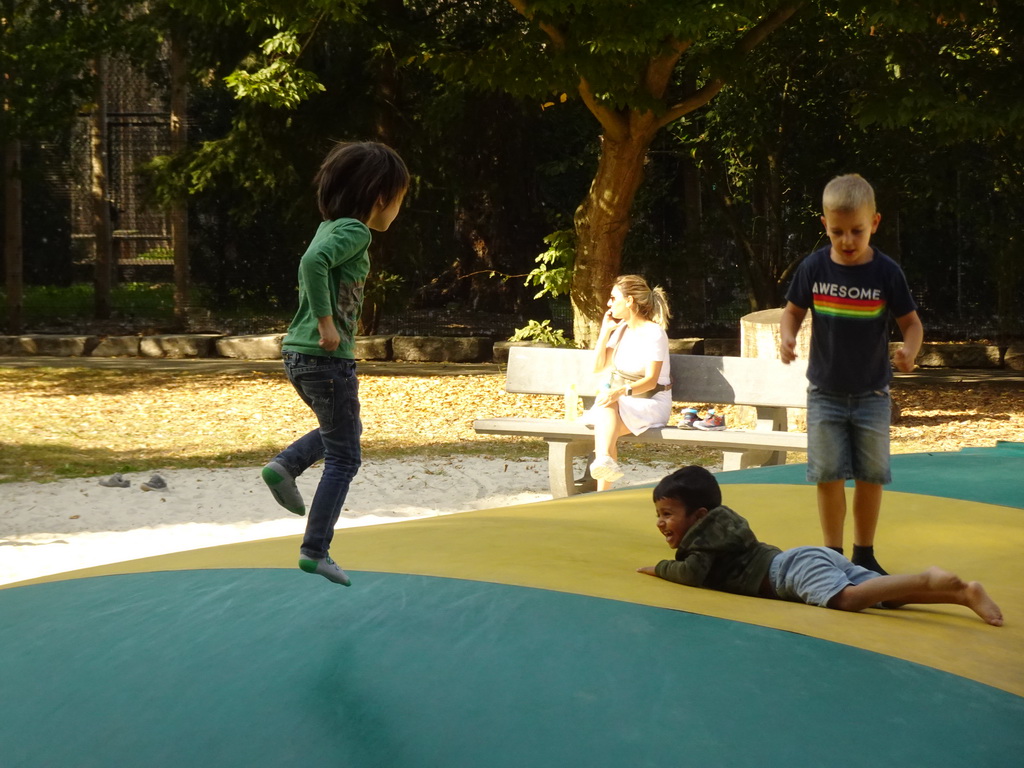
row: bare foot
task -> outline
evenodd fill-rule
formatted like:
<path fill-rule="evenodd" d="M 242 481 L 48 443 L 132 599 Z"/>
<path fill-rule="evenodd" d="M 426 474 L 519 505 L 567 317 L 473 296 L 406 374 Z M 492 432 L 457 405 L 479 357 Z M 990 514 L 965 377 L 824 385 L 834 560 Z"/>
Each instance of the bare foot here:
<path fill-rule="evenodd" d="M 967 606 L 977 613 L 983 620 L 994 626 L 1003 626 L 1003 616 L 998 606 L 989 596 L 980 582 L 975 581 L 966 584 L 966 592 Z"/>
<path fill-rule="evenodd" d="M 955 574 L 934 566 L 924 572 L 928 589 L 934 591 L 947 591 L 960 590 L 965 588 L 968 585 Z"/>

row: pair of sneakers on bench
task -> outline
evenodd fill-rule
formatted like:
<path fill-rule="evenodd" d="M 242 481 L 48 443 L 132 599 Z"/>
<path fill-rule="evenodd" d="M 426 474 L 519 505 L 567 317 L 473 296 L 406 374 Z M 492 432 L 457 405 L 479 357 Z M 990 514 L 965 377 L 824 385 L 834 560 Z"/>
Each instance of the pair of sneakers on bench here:
<path fill-rule="evenodd" d="M 708 409 L 705 419 L 701 419 L 697 410 L 691 407 L 684 410 L 679 426 L 680 428 L 689 429 L 695 429 L 707 431 L 721 431 L 726 429 L 725 419 L 724 415 L 718 414 L 714 408 Z"/>

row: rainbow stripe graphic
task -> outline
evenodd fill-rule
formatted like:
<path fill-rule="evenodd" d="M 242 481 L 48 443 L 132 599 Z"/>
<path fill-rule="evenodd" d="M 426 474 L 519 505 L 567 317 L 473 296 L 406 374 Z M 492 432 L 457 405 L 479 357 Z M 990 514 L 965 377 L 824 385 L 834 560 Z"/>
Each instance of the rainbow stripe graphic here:
<path fill-rule="evenodd" d="M 882 316 L 886 309 L 886 302 L 882 299 L 873 299 L 867 300 L 861 299 L 841 298 L 819 293 L 814 293 L 814 310 L 822 315 L 860 320 L 872 320 Z"/>

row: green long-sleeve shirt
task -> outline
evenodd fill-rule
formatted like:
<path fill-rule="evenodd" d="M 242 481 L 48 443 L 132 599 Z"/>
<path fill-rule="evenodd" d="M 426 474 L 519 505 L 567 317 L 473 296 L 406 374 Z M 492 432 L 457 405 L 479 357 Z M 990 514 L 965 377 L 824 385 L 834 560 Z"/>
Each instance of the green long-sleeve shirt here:
<path fill-rule="evenodd" d="M 355 339 L 362 308 L 365 281 L 369 272 L 370 264 L 367 250 L 371 240 L 370 230 L 365 224 L 355 219 L 342 218 L 322 222 L 301 259 L 298 272 L 299 306 L 282 344 L 282 349 L 312 355 L 353 359 L 355 354 Z M 340 336 L 340 345 L 330 353 L 319 346 L 318 318 L 332 315 Z"/>
<path fill-rule="evenodd" d="M 661 578 L 682 584 L 753 596 L 757 596 L 772 561 L 782 551 L 777 547 L 759 542 L 744 518 L 725 506 L 719 506 L 709 511 L 706 516 L 689 530 L 678 546 L 675 560 L 662 560 L 655 568 L 656 574 Z"/>

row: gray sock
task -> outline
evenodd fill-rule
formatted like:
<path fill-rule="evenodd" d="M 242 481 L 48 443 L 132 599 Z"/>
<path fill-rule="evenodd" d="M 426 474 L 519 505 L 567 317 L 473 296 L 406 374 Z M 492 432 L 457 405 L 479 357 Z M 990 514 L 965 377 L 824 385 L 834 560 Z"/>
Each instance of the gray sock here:
<path fill-rule="evenodd" d="M 350 586 L 351 582 L 346 572 L 342 569 L 328 556 L 321 559 L 312 558 L 300 553 L 300 558 L 298 562 L 299 568 L 308 573 L 315 573 L 323 576 L 332 582 L 340 584 L 344 586 Z"/>
<path fill-rule="evenodd" d="M 296 515 L 303 516 L 306 510 L 304 502 L 293 477 L 283 466 L 275 461 L 271 461 L 261 471 L 262 478 L 270 490 L 278 504 Z"/>

